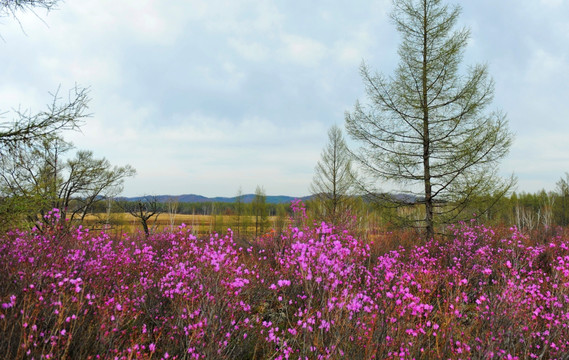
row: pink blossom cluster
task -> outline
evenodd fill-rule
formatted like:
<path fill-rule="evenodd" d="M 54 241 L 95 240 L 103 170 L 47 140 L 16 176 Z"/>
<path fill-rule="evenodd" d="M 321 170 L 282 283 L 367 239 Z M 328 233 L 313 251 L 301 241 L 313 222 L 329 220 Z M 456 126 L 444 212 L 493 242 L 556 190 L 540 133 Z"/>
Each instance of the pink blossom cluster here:
<path fill-rule="evenodd" d="M 0 353 L 15 359 L 59 359 L 63 358 L 104 359 L 340 359 L 409 359 L 413 358 L 496 359 L 566 358 L 569 353 L 569 239 L 563 232 L 545 242 L 533 240 L 516 229 L 493 229 L 473 223 L 453 225 L 441 239 L 376 255 L 373 243 L 359 240 L 348 231 L 323 223 L 307 226 L 302 204 L 294 203 L 295 215 L 286 231 L 240 244 L 230 232 L 197 239 L 186 226 L 147 237 L 127 234 L 116 238 L 104 233 L 90 233 L 88 229 L 63 226 L 56 210 L 49 214 L 44 224 L 30 231 L 12 231 L 0 236 Z"/>

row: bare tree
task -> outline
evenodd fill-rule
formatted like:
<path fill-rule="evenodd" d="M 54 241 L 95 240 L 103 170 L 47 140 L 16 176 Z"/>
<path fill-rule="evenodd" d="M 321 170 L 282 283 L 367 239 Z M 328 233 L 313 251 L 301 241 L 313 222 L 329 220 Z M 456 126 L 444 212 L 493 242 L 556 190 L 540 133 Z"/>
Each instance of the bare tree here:
<path fill-rule="evenodd" d="M 31 11 L 33 12 L 37 9 L 44 9 L 48 11 L 55 9 L 61 0 L 0 0 L 0 17 L 11 16 L 18 20 L 17 16 L 18 12 Z"/>
<path fill-rule="evenodd" d="M 496 165 L 508 152 L 512 139 L 505 115 L 497 111 L 491 112 L 486 111 L 493 98 L 494 86 L 485 65 L 472 66 L 465 74 L 459 72 L 459 66 L 470 35 L 469 29 L 454 30 L 460 11 L 460 6 L 449 7 L 440 0 L 395 0 L 392 18 L 402 39 L 399 49 L 400 62 L 393 77 L 387 78 L 378 74 L 372 74 L 366 65 L 362 65 L 361 73 L 369 100 L 368 106 L 357 103 L 353 112 L 345 114 L 348 133 L 362 145 L 356 156 L 366 173 L 374 178 L 403 184 L 410 189 L 409 193 L 415 196 L 424 205 L 425 215 L 420 224 L 425 227 L 427 239 L 434 236 L 435 215 L 443 219 L 459 214 L 472 197 L 488 193 L 504 194 L 513 184 L 514 180 L 502 181 L 497 178 Z"/>
<path fill-rule="evenodd" d="M 58 198 L 60 199 L 56 207 L 69 210 L 71 220 L 78 218 L 82 221 L 95 203 L 109 197 L 113 197 L 119 194 L 122 190 L 122 186 L 125 178 L 135 176 L 136 170 L 129 165 L 123 166 L 111 166 L 110 162 L 105 158 L 99 159 L 94 159 L 92 151 L 88 151 L 82 150 L 77 152 L 75 158 L 69 159 L 65 165 L 66 175 L 58 190 Z"/>
<path fill-rule="evenodd" d="M 40 143 L 58 136 L 61 131 L 68 130 L 79 130 L 80 126 L 86 118 L 90 116 L 86 111 L 88 107 L 89 97 L 89 89 L 76 87 L 69 91 L 67 101 L 63 102 L 58 90 L 55 94 L 52 94 L 53 100 L 48 106 L 47 110 L 32 114 L 30 110 L 20 110 L 16 111 L 16 119 L 10 122 L 6 122 L 0 123 L 0 155 L 5 156 L 10 152 L 16 151 L 18 146 L 29 146 L 33 143 Z"/>
<path fill-rule="evenodd" d="M 62 103 L 59 94 L 59 88 L 53 95 L 53 100 L 46 111 L 34 115 L 29 111 L 18 110 L 14 121 L 0 123 L 0 156 L 4 156 L 6 150 L 22 143 L 28 143 L 32 141 L 42 141 L 49 136 L 55 135 L 63 130 L 70 129 L 78 130 L 82 121 L 86 116 L 85 111 L 89 102 L 88 89 L 76 87 L 69 92 L 67 102 Z M 28 11 L 34 12 L 37 8 L 49 11 L 55 8 L 61 0 L 0 0 L 0 17 L 12 17 L 18 20 L 18 13 Z"/>
<path fill-rule="evenodd" d="M 88 89 L 76 87 L 69 92 L 67 102 L 62 103 L 59 94 L 59 88 L 53 95 L 53 102 L 48 106 L 48 110 L 34 115 L 29 111 L 16 110 L 16 119 L 11 122 L 0 123 L 0 156 L 4 156 L 6 149 L 21 143 L 28 143 L 32 141 L 40 141 L 63 130 L 70 129 L 78 130 L 82 120 L 86 117 L 85 111 L 89 102 Z M 18 21 L 18 13 L 29 11 L 34 12 L 38 9 L 49 11 L 55 9 L 62 0 L 0 0 L 0 17 L 12 17 Z"/>
<path fill-rule="evenodd" d="M 179 205 L 179 201 L 178 197 L 169 197 L 166 202 L 166 206 L 169 219 L 170 229 L 172 231 L 174 230 L 174 226 L 176 217 L 178 210 Z"/>
<path fill-rule="evenodd" d="M 351 193 L 354 188 L 354 173 L 352 169 L 352 160 L 344 139 L 341 130 L 337 125 L 333 125 L 328 132 L 328 142 L 321 155 L 321 158 L 316 165 L 313 180 L 310 186 L 310 191 L 323 208 L 322 214 L 323 218 L 333 223 L 348 209 Z"/>
<path fill-rule="evenodd" d="M 129 213 L 135 218 L 139 221 L 147 238 L 150 235 L 149 222 L 153 217 L 157 218 L 161 212 L 161 207 L 157 197 L 155 196 L 146 196 L 142 199 L 137 201 L 123 201 L 118 204 L 124 210 Z"/>

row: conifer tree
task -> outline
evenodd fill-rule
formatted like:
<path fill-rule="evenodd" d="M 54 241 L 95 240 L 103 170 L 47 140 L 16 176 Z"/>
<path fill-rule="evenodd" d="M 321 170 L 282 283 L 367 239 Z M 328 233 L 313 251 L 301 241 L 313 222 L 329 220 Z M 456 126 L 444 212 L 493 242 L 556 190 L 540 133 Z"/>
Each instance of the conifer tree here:
<path fill-rule="evenodd" d="M 354 175 L 352 169 L 351 157 L 342 134 L 341 128 L 334 124 L 328 132 L 328 141 L 315 168 L 315 173 L 309 189 L 322 209 L 320 215 L 326 220 L 335 223 L 338 219 L 348 208 L 351 193 L 354 187 Z"/>
<path fill-rule="evenodd" d="M 465 28 L 455 29 L 461 7 L 445 5 L 442 0 L 395 0 L 391 17 L 402 39 L 398 51 L 400 62 L 392 77 L 372 73 L 364 63 L 360 69 L 370 103 L 364 104 L 356 103 L 354 111 L 346 113 L 347 132 L 362 145 L 356 156 L 366 173 L 376 179 L 403 184 L 424 205 L 425 215 L 418 225 L 425 226 L 427 239 L 434 236 L 436 217 L 443 221 L 459 214 L 473 197 L 488 193 L 503 194 L 513 185 L 514 180 L 502 181 L 497 178 L 497 164 L 508 152 L 512 139 L 505 114 L 498 111 L 487 111 L 493 99 L 494 87 L 486 65 L 475 65 L 462 72 L 458 70 L 471 32 Z"/>

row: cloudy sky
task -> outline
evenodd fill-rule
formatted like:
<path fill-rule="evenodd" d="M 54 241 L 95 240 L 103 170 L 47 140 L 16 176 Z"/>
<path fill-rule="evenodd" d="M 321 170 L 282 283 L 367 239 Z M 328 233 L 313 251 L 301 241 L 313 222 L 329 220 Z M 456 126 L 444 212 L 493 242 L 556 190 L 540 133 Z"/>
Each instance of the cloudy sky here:
<path fill-rule="evenodd" d="M 20 107 L 41 111 L 59 85 L 63 92 L 77 84 L 90 87 L 90 117 L 80 133 L 65 134 L 78 148 L 87 149 L 117 165 L 131 164 L 139 173 L 125 182 L 124 195 L 197 193 L 208 196 L 234 196 L 241 186 L 244 193 L 252 193 L 259 184 L 271 195 L 307 196 L 315 165 L 327 140 L 327 131 L 332 124 L 344 125 L 344 112 L 352 109 L 356 99 L 366 100 L 358 69 L 362 60 L 379 72 L 389 76 L 397 63 L 398 37 L 388 17 L 392 2 L 388 0 L 328 1 L 283 0 L 68 0 L 56 11 L 19 14 L 19 23 L 11 18 L 0 18 L 0 110 L 5 111 Z M 465 66 L 486 62 L 496 83 L 494 107 L 506 112 L 516 139 L 509 156 L 501 163 L 501 174 L 518 176 L 518 191 L 554 190 L 556 181 L 569 171 L 569 0 L 465 0 L 460 23 L 471 28 L 471 40 L 464 59 Z"/>

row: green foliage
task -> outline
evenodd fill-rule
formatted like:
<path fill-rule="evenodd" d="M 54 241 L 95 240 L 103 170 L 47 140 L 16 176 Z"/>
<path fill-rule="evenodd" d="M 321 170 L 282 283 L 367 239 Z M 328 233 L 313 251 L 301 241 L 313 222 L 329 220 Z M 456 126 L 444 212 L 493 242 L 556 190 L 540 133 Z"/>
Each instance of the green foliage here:
<path fill-rule="evenodd" d="M 48 105 L 46 110 L 34 114 L 29 111 L 19 111 L 15 113 L 16 117 L 13 121 L 0 123 L 0 155 L 4 157 L 20 151 L 23 146 L 28 147 L 39 147 L 42 143 L 56 140 L 64 130 L 79 130 L 85 118 L 89 116 L 86 112 L 89 100 L 88 93 L 88 89 L 76 87 L 69 92 L 68 101 L 62 102 L 59 94 L 59 90 L 54 94 L 52 103 Z"/>
<path fill-rule="evenodd" d="M 503 194 L 513 185 L 513 179 L 506 181 L 497 180 L 496 165 L 508 152 L 512 140 L 505 115 L 497 111 L 486 111 L 493 98 L 494 86 L 485 65 L 474 65 L 465 73 L 458 70 L 471 33 L 466 29 L 454 30 L 461 10 L 458 6 L 450 7 L 439 0 L 396 0 L 392 17 L 402 40 L 399 49 L 400 62 L 392 78 L 372 73 L 365 64 L 360 68 L 369 101 L 368 105 L 357 103 L 354 110 L 346 115 L 346 124 L 349 135 L 361 144 L 357 158 L 366 174 L 375 179 L 398 183 L 422 199 L 425 209 L 422 219 L 407 218 L 426 229 L 426 235 L 429 239 L 434 233 L 435 222 L 450 222 L 460 216 L 473 198 Z M 371 187 L 369 193 L 377 193 L 377 188 Z"/>
<path fill-rule="evenodd" d="M 561 178 L 557 183 L 557 187 L 556 191 L 557 197 L 555 200 L 554 215 L 555 221 L 558 225 L 563 226 L 569 226 L 569 173 L 565 173 L 565 178 Z"/>
<path fill-rule="evenodd" d="M 266 195 L 263 187 L 257 186 L 253 200 L 251 204 L 252 215 L 254 216 L 255 226 L 255 237 L 261 236 L 266 232 L 268 225 L 268 216 L 266 202 Z"/>
<path fill-rule="evenodd" d="M 277 234 L 281 233 L 286 229 L 287 221 L 290 215 L 287 210 L 290 206 L 287 204 L 280 204 L 276 207 L 276 211 L 275 215 L 276 217 L 275 224 L 274 228 Z"/>
<path fill-rule="evenodd" d="M 233 229 L 235 233 L 237 238 L 241 237 L 240 236 L 243 224 L 242 223 L 244 212 L 243 195 L 242 190 L 243 189 L 239 188 L 235 201 L 234 212 L 235 216 L 234 225 Z"/>
<path fill-rule="evenodd" d="M 74 157 L 68 157 L 67 153 L 73 149 L 72 145 L 57 137 L 44 138 L 40 143 L 20 143 L 17 147 L 13 147 L 10 153 L 0 159 L 0 207 L 3 212 L 3 217 L 13 217 L 14 220 L 26 218 L 33 223 L 38 220 L 38 214 L 42 215 L 54 208 L 60 209 L 62 217 L 82 221 L 86 215 L 96 203 L 101 202 L 106 198 L 115 196 L 121 191 L 124 178 L 135 175 L 135 170 L 128 165 L 123 167 L 113 167 L 106 158 L 96 159 L 91 151 L 78 150 Z"/>
<path fill-rule="evenodd" d="M 341 220 L 341 217 L 349 211 L 352 201 L 350 195 L 353 195 L 353 191 L 355 187 L 355 180 L 354 173 L 352 169 L 352 159 L 342 134 L 342 130 L 338 126 L 334 125 L 328 132 L 328 142 L 321 155 L 321 158 L 316 165 L 313 180 L 310 186 L 310 190 L 315 199 L 319 218 L 334 224 Z"/>
<path fill-rule="evenodd" d="M 66 100 L 61 96 L 59 88 L 53 95 L 53 100 L 48 105 L 46 110 L 34 113 L 29 110 L 15 111 L 13 120 L 0 123 L 0 226 L 17 225 L 21 226 L 27 221 L 38 221 L 38 213 L 42 214 L 54 207 L 61 208 L 65 212 L 71 206 L 84 216 L 85 210 L 94 204 L 103 191 L 120 184 L 122 177 L 132 175 L 135 171 L 130 167 L 110 169 L 110 164 L 104 159 L 96 161 L 88 151 L 77 152 L 77 159 L 65 161 L 59 156 L 71 149 L 71 145 L 61 140 L 61 133 L 65 130 L 78 130 L 88 115 L 89 90 L 77 86 L 69 91 Z M 57 7 L 61 0 L 0 0 L 0 17 L 12 17 L 18 21 L 18 14 L 27 11 L 35 12 L 40 9 L 48 11 Z M 80 215 L 74 212 L 72 216 Z"/>

